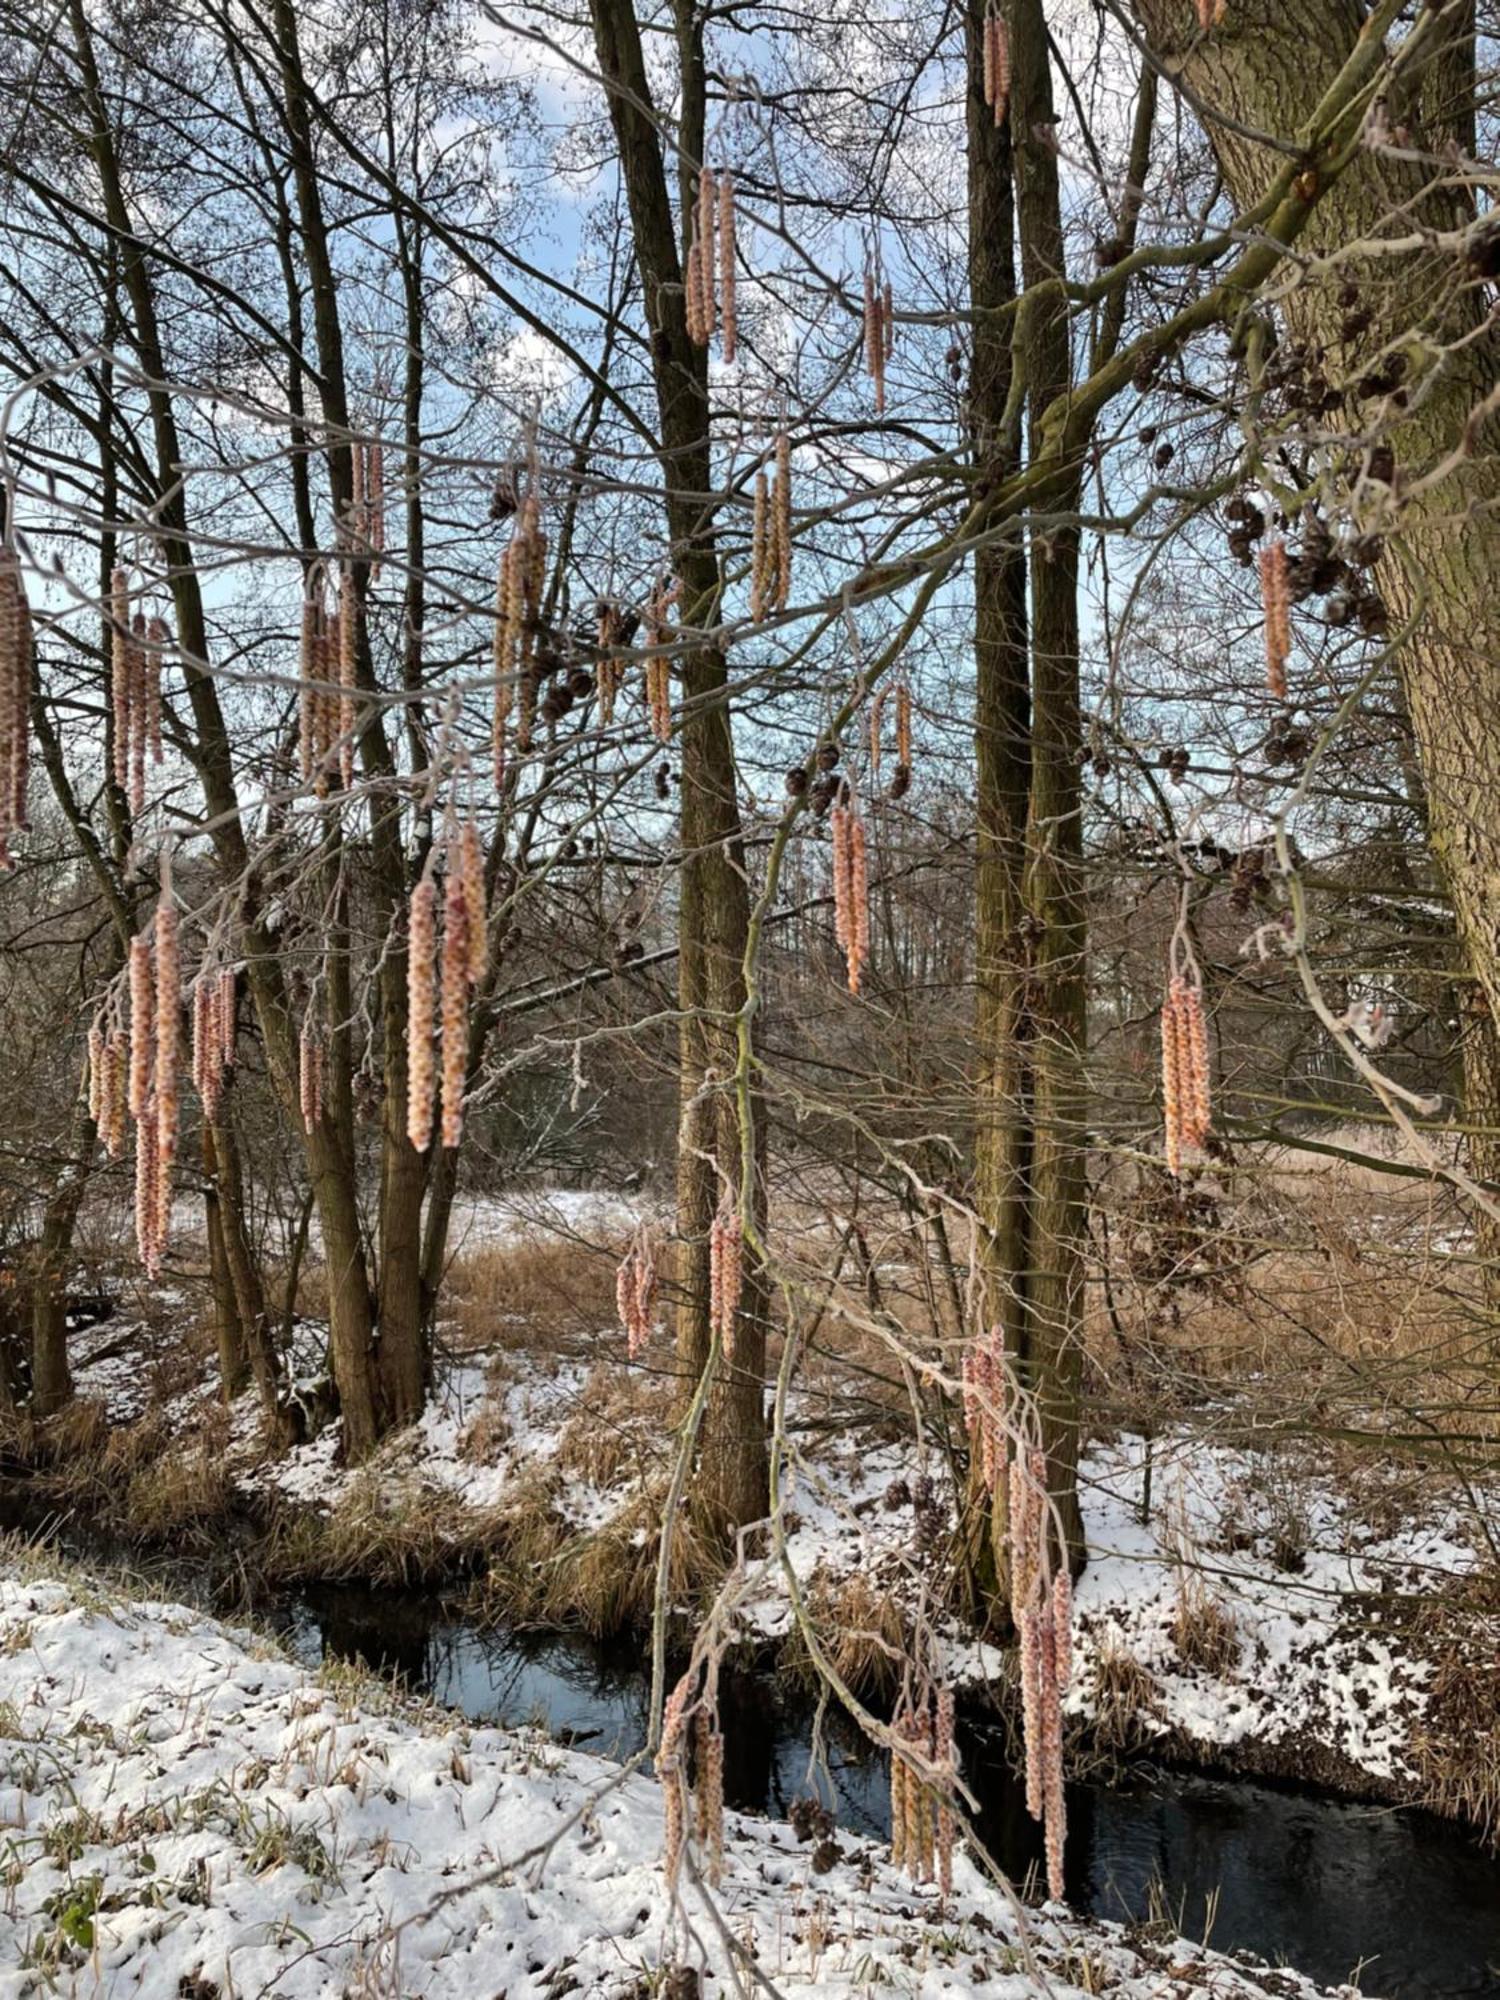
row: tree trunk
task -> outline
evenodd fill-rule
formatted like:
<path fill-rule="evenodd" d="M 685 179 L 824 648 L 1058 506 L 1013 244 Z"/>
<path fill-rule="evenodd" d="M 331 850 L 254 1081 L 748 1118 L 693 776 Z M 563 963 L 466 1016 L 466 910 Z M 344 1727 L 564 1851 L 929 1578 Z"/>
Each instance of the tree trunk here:
<path fill-rule="evenodd" d="M 76 1112 L 69 1162 L 61 1171 L 45 1208 L 40 1235 L 29 1260 L 31 1288 L 31 1411 L 40 1418 L 54 1414 L 72 1399 L 74 1388 L 67 1352 L 66 1293 L 68 1257 L 97 1136 L 85 1104 Z"/>
<path fill-rule="evenodd" d="M 235 1401 L 248 1380 L 248 1352 L 227 1252 L 216 1170 L 216 1162 L 212 1128 L 206 1124 L 203 1129 L 205 1227 L 209 1255 L 211 1296 L 221 1398 L 225 1405 Z"/>
<path fill-rule="evenodd" d="M 1024 918 L 1025 827 L 1030 783 L 1030 702 L 1025 555 L 1018 535 L 980 549 L 975 562 L 976 944 L 976 1197 L 986 1265 L 985 1308 L 999 1326 L 1006 1353 L 1018 1357 L 1024 1350 L 1030 1198 L 1032 1124 Z M 970 382 L 971 448 L 980 478 L 995 486 L 1017 467 L 1019 436 L 1005 431 L 1014 370 L 1010 328 L 1001 314 L 1016 292 L 1010 120 L 998 126 L 983 93 L 982 42 L 988 0 L 970 0 L 966 25 L 968 64 L 968 269 L 974 336 Z M 1004 1570 L 1004 1507 L 989 1514 L 995 1537 L 972 1526 L 965 1537 L 980 1590 L 994 1589 Z M 976 1492 L 976 1504 L 988 1509 L 989 1495 Z"/>
<path fill-rule="evenodd" d="M 1500 1020 L 1500 559 L 1490 527 L 1500 500 L 1500 456 L 1494 415 L 1469 426 L 1500 379 L 1500 347 L 1482 286 L 1468 279 L 1462 256 L 1432 240 L 1430 232 L 1463 230 L 1474 215 L 1462 175 L 1367 149 L 1338 177 L 1312 216 L 1298 250 L 1331 260 L 1308 271 L 1284 302 L 1292 334 L 1322 351 L 1331 383 L 1346 390 L 1345 421 L 1377 428 L 1393 450 L 1400 506 L 1376 574 L 1395 630 L 1420 613 L 1399 662 L 1429 805 L 1432 842 L 1452 896 L 1461 943 L 1495 1017 Z M 1293 142 L 1361 35 L 1367 10 L 1355 0 L 1290 0 L 1251 19 L 1231 6 L 1225 23 L 1204 37 L 1188 0 L 1136 0 L 1136 10 L 1165 73 L 1180 77 L 1210 112 L 1225 114 L 1243 127 Z M 1473 144 L 1473 9 L 1467 4 L 1420 10 L 1416 23 L 1431 49 L 1416 97 L 1389 106 L 1390 122 L 1415 124 L 1410 150 L 1438 151 L 1447 137 Z M 1284 156 L 1209 117 L 1208 134 L 1232 197 L 1242 210 L 1257 200 Z M 1360 383 L 1389 341 L 1404 361 L 1406 408 Z M 1375 259 L 1348 248 L 1383 234 L 1420 234 L 1424 246 Z M 1374 320 L 1363 334 L 1345 339 L 1348 312 L 1338 296 L 1347 281 L 1356 285 Z M 1441 465 L 1442 473 L 1426 491 L 1410 489 Z"/>
<path fill-rule="evenodd" d="M 684 1376 L 694 1384 L 713 1360 L 709 1320 L 709 1231 L 725 1186 L 764 1216 L 763 1161 L 752 1162 L 753 1187 L 742 1191 L 739 1132 L 722 1093 L 739 1062 L 734 1018 L 746 1003 L 743 967 L 751 908 L 742 847 L 724 655 L 706 646 L 681 655 L 680 763 L 682 864 L 679 917 L 680 1078 L 683 1112 L 679 1143 L 676 1221 L 680 1240 L 677 1350 Z M 708 624 L 717 600 L 706 357 L 687 337 L 681 258 L 636 16 L 629 0 L 591 0 L 596 48 L 608 95 L 643 286 L 660 423 L 665 509 L 686 622 Z M 762 1516 L 768 1501 L 763 1399 L 766 1300 L 763 1278 L 748 1257 L 733 1361 L 719 1360 L 705 1428 L 694 1498 L 705 1521 L 720 1532 Z M 678 15 L 682 99 L 681 150 L 685 186 L 703 150 L 705 85 L 701 18 L 683 6 Z"/>
<path fill-rule="evenodd" d="M 1083 882 L 1078 591 L 1079 531 L 1073 520 L 1081 484 L 1081 464 L 1074 462 L 1049 497 L 1049 511 L 1065 517 L 1065 525 L 1029 530 L 1032 684 L 1031 784 L 1026 837 L 1026 927 L 1032 950 L 1033 1129 L 1023 1379 L 1037 1400 L 1051 1494 L 1070 1561 L 1081 1563 L 1085 1549 L 1076 1486 L 1082 1369 L 1082 1311 L 1086 1222 L 1086 917 Z M 1065 252 L 1047 29 L 1041 0 L 1012 0 L 1012 80 L 1018 229 L 1023 283 L 1029 293 L 1065 274 Z M 1042 449 L 1041 414 L 1069 391 L 1072 373 L 1068 308 L 1059 296 L 1027 321 L 1023 357 L 1029 395 L 1032 455 Z"/>

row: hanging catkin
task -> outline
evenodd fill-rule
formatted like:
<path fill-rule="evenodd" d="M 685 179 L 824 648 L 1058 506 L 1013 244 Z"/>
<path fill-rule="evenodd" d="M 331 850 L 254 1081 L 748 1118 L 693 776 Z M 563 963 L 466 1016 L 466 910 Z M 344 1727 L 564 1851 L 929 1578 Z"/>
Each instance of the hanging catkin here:
<path fill-rule="evenodd" d="M 462 1138 L 464 1091 L 468 1054 L 468 1005 L 470 974 L 469 908 L 463 881 L 463 872 L 454 855 L 450 861 L 446 882 L 441 963 L 441 1126 L 443 1146 L 457 1148 Z"/>
<path fill-rule="evenodd" d="M 535 493 L 529 493 L 520 503 L 511 541 L 502 555 L 498 577 L 493 651 L 494 663 L 493 750 L 497 789 L 504 782 L 510 716 L 516 710 L 515 748 L 523 753 L 531 747 L 536 701 L 536 680 L 533 662 L 545 577 L 547 544 Z"/>
<path fill-rule="evenodd" d="M 624 680 L 624 664 L 614 651 L 620 642 L 622 631 L 621 613 L 617 604 L 602 599 L 598 608 L 596 677 L 600 724 L 607 727 L 612 723 L 618 694 Z"/>
<path fill-rule="evenodd" d="M 1162 1010 L 1162 1065 L 1166 1163 L 1173 1176 L 1180 1174 L 1184 1146 L 1202 1147 L 1210 1136 L 1212 1112 L 1210 1070 L 1206 1024 L 1200 980 L 1176 972 L 1171 976 Z"/>
<path fill-rule="evenodd" d="M 363 441 L 353 440 L 350 451 L 351 491 L 346 540 L 351 552 L 368 548 L 368 515 L 366 481 L 368 464 L 367 451 Z"/>
<path fill-rule="evenodd" d="M 116 1024 L 106 1032 L 101 1061 L 100 1096 L 100 1135 L 110 1158 L 120 1158 L 124 1151 L 127 1127 L 126 1091 L 128 1060 L 128 1042 L 123 1032 Z"/>
<path fill-rule="evenodd" d="M 319 763 L 321 694 L 316 684 L 322 667 L 321 642 L 324 620 L 321 565 L 315 564 L 308 571 L 301 608 L 299 659 L 299 769 L 303 783 L 312 782 Z"/>
<path fill-rule="evenodd" d="M 717 256 L 716 233 L 717 202 L 711 170 L 705 165 L 700 174 L 698 187 L 696 245 L 699 264 L 702 311 L 700 343 L 706 345 L 712 338 L 717 326 Z"/>
<path fill-rule="evenodd" d="M 340 785 L 346 791 L 352 787 L 354 774 L 355 696 L 357 676 L 360 609 L 353 561 L 346 558 L 340 580 L 337 630 L 339 702 L 338 711 L 338 744 Z"/>
<path fill-rule="evenodd" d="M 154 1004 L 155 992 L 150 939 L 145 932 L 137 932 L 131 938 L 128 977 L 130 1005 L 130 1034 L 128 1108 L 131 1116 L 139 1121 L 144 1118 L 150 1094 L 155 1060 Z"/>
<path fill-rule="evenodd" d="M 1008 111 L 1011 87 L 1011 70 L 1008 28 L 997 4 L 985 15 L 983 35 L 983 82 L 985 103 L 992 109 L 995 126 L 1003 125 Z"/>
<path fill-rule="evenodd" d="M 1059 1900 L 1064 1892 L 1063 1863 L 1066 1829 L 1061 1698 L 1071 1664 L 1071 1588 L 1063 1562 L 1054 1563 L 1053 1512 L 1048 1502 L 1047 1461 L 1041 1447 L 1017 1438 L 1010 1466 L 1007 1524 L 1011 1608 L 1020 1653 L 1028 1810 L 1045 1828 L 1049 1896 Z"/>
<path fill-rule="evenodd" d="M 164 864 L 155 920 L 155 1045 L 154 1090 L 157 1126 L 158 1198 L 164 1205 L 168 1199 L 172 1166 L 176 1156 L 180 1113 L 181 976 L 177 918 L 169 868 Z M 164 1242 L 166 1215 L 163 1206 L 160 1235 Z"/>
<path fill-rule="evenodd" d="M 719 1339 L 725 1359 L 733 1361 L 736 1324 L 743 1282 L 743 1229 L 738 1212 L 726 1190 L 715 1216 L 710 1232 L 710 1332 Z"/>
<path fill-rule="evenodd" d="M 158 1152 L 159 1129 L 153 1107 L 148 1105 L 136 1124 L 135 1222 L 138 1250 L 148 1277 L 155 1279 L 159 1274 L 163 1246 L 159 1228 L 162 1210 L 160 1166 Z"/>
<path fill-rule="evenodd" d="M 791 453 L 789 436 L 783 428 L 776 439 L 776 478 L 771 498 L 772 534 L 775 556 L 771 595 L 774 608 L 779 611 L 786 608 L 790 591 L 792 562 Z"/>
<path fill-rule="evenodd" d="M 18 561 L 13 549 L 0 549 L 0 868 L 10 867 L 9 836 L 26 826 L 29 752 L 29 707 L 34 668 L 31 616 Z"/>
<path fill-rule="evenodd" d="M 1285 542 L 1278 538 L 1261 550 L 1259 565 L 1263 610 L 1268 689 L 1281 701 L 1287 698 L 1286 662 L 1291 650 L 1290 623 L 1290 584 Z"/>
<path fill-rule="evenodd" d="M 956 1828 L 951 1792 L 958 1770 L 955 1737 L 955 1702 L 952 1687 L 944 1686 L 937 1695 L 934 1730 L 934 1760 L 943 1774 L 943 1788 L 937 1813 L 936 1844 L 938 1882 L 941 1895 L 945 1898 L 951 1896 L 953 1888 L 952 1867 Z"/>
<path fill-rule="evenodd" d="M 725 169 L 719 179 L 719 224 L 720 280 L 723 332 L 723 358 L 726 364 L 734 363 L 737 351 L 737 328 L 736 215 L 732 174 Z"/>
<path fill-rule="evenodd" d="M 145 721 L 148 702 L 149 671 L 146 638 L 148 626 L 144 613 L 137 611 L 132 620 L 127 666 L 129 713 L 129 771 L 128 800 L 131 813 L 137 817 L 144 812 L 146 795 L 146 736 Z"/>
<path fill-rule="evenodd" d="M 877 253 L 866 261 L 864 277 L 864 341 L 867 370 L 874 385 L 876 414 L 884 414 L 886 399 L 886 365 L 893 351 L 894 333 L 891 286 L 885 281 Z"/>
<path fill-rule="evenodd" d="M 299 1106 L 306 1133 L 311 1136 L 323 1117 L 323 1050 L 321 1038 L 310 1005 L 302 1024 L 299 1045 Z"/>
<path fill-rule="evenodd" d="M 1200 29 L 1205 34 L 1214 27 L 1222 24 L 1226 16 L 1227 0 L 1197 0 L 1197 11 Z"/>
<path fill-rule="evenodd" d="M 859 994 L 863 968 L 868 956 L 868 890 L 865 831 L 855 796 L 846 788 L 830 815 L 836 940 L 845 952 L 850 994 Z"/>
<path fill-rule="evenodd" d="M 436 891 L 431 876 L 423 874 L 411 895 L 408 952 L 407 1089 L 407 1131 L 410 1142 L 419 1152 L 427 1150 L 433 1130 L 435 1082 L 433 1047 L 435 1004 Z"/>
<path fill-rule="evenodd" d="M 485 973 L 487 956 L 487 919 L 483 853 L 478 827 L 472 819 L 466 819 L 461 828 L 459 838 L 459 864 L 461 885 L 466 907 L 466 919 L 469 947 L 468 978 L 471 985 L 478 985 Z"/>
<path fill-rule="evenodd" d="M 648 1344 L 654 1324 L 658 1287 L 659 1248 L 654 1232 L 642 1223 L 616 1274 L 616 1301 L 622 1327 L 627 1337 L 627 1355 L 636 1360 Z"/>

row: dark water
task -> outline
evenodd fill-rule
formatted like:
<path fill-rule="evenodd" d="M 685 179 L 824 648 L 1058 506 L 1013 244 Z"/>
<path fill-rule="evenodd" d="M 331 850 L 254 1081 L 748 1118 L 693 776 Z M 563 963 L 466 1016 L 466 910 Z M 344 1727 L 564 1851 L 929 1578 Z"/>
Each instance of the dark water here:
<path fill-rule="evenodd" d="M 1300 1970 L 1330 1985 L 1358 1977 L 1361 1992 L 1389 2000 L 1500 2000 L 1500 1865 L 1454 1824 L 1421 1812 L 1371 1807 L 1240 1779 L 1216 1780 L 1172 1769 L 1138 1766 L 1124 1778 L 1070 1785 L 1066 1893 L 1074 1910 L 1124 1921 L 1166 1916 L 1182 1934 Z M 309 1666 L 331 1659 L 358 1661 L 482 1723 L 540 1724 L 560 1739 L 603 1754 L 628 1755 L 644 1742 L 649 1673 L 639 1641 L 592 1642 L 581 1635 L 480 1630 L 426 1593 L 332 1586 L 268 1595 L 217 1561 L 188 1559 L 153 1570 L 151 1589 L 232 1613 L 250 1609 Z M 840 1831 L 881 1838 L 889 1831 L 885 1765 L 850 1723 L 830 1713 L 816 1746 L 807 1692 L 768 1671 L 725 1669 L 720 1688 L 726 1731 L 726 1798 L 736 1808 L 784 1817 L 792 1803 L 813 1793 L 833 1808 Z M 1042 1864 L 1041 1846 L 995 1724 L 960 1715 L 959 1733 L 965 1778 L 981 1803 L 976 1827 L 990 1852 L 1018 1884 Z M 129 1554 L 70 1522 L 40 1517 L 0 1480 L 0 1526 L 47 1539 L 83 1560 L 124 1561 Z"/>
<path fill-rule="evenodd" d="M 1366 1807 L 1236 1779 L 1220 1781 L 1149 1767 L 1118 1783 L 1074 1785 L 1069 1792 L 1068 1897 L 1073 1908 L 1126 1921 L 1166 1913 L 1184 1934 L 1295 1967 L 1329 1984 L 1359 1976 L 1362 1991 L 1394 2000 L 1472 2000 L 1500 1996 L 1500 1867 L 1453 1825 L 1421 1812 Z M 639 1643 L 598 1644 L 573 1635 L 480 1632 L 415 1594 L 328 1587 L 283 1605 L 275 1620 L 302 1659 L 349 1658 L 389 1673 L 478 1722 L 543 1723 L 555 1735 L 603 1753 L 630 1754 L 645 1738 L 647 1686 Z M 726 1797 L 735 1807 L 782 1816 L 794 1800 L 814 1792 L 833 1807 L 841 1830 L 879 1836 L 889 1829 L 886 1770 L 852 1727 L 831 1716 L 815 1754 L 807 1696 L 768 1672 L 728 1673 L 720 1697 L 726 1724 Z M 992 1853 L 1017 1881 L 1041 1860 L 1040 1844 L 995 1727 L 969 1721 L 960 1731 L 966 1778 L 983 1803 L 977 1827 Z"/>

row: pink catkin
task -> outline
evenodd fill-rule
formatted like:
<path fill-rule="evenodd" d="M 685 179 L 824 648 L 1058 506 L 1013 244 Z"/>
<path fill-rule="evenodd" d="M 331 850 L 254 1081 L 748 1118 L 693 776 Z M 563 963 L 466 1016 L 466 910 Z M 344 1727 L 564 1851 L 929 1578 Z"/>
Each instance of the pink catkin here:
<path fill-rule="evenodd" d="M 176 1156 L 180 1110 L 181 978 L 177 918 L 169 880 L 164 880 L 155 918 L 155 947 L 156 969 L 155 1020 L 156 1051 L 154 1085 L 158 1127 L 158 1154 L 161 1185 L 160 1198 L 165 1201 L 172 1165 Z"/>
<path fill-rule="evenodd" d="M 431 1143 L 434 1115 L 435 1077 L 433 1047 L 435 1016 L 435 929 L 436 893 L 432 879 L 425 874 L 412 891 L 408 951 L 407 1095 L 407 1129 L 409 1141 L 420 1153 Z"/>
<path fill-rule="evenodd" d="M 726 1358 L 733 1360 L 736 1324 L 743 1282 L 743 1233 L 739 1215 L 727 1198 L 721 1204 L 710 1231 L 710 1331 L 718 1337 Z"/>
<path fill-rule="evenodd" d="M 470 946 L 468 902 L 464 892 L 461 868 L 450 867 L 446 884 L 441 971 L 441 1019 L 442 1093 L 441 1116 L 442 1144 L 451 1149 L 460 1145 L 463 1126 L 464 1089 L 468 1055 L 468 1013 Z"/>
<path fill-rule="evenodd" d="M 138 1121 L 145 1117 L 155 1060 L 154 1002 L 155 994 L 150 940 L 146 932 L 138 932 L 131 938 L 128 980 L 130 1003 L 130 1041 L 128 1107 L 131 1116 Z"/>

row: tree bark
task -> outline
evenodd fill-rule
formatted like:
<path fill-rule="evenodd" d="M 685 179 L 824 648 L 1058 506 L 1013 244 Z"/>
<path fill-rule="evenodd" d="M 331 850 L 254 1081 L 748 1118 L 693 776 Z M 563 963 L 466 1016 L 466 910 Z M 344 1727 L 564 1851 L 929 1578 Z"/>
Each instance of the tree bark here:
<path fill-rule="evenodd" d="M 1492 526 L 1500 495 L 1500 430 L 1479 411 L 1500 380 L 1500 346 L 1481 285 L 1468 279 L 1462 255 L 1432 236 L 1468 227 L 1474 208 L 1458 174 L 1368 148 L 1338 177 L 1311 217 L 1298 251 L 1330 260 L 1307 271 L 1284 301 L 1292 333 L 1321 352 L 1332 384 L 1346 390 L 1345 421 L 1377 427 L 1394 452 L 1399 506 L 1377 574 L 1394 630 L 1419 619 L 1398 660 L 1429 804 L 1432 843 L 1452 895 L 1462 947 L 1497 1019 L 1500 1015 L 1500 568 Z M 1286 156 L 1214 117 L 1293 143 L 1364 30 L 1367 12 L 1356 0 L 1289 0 L 1252 18 L 1231 6 L 1224 24 L 1202 36 L 1188 0 L 1136 0 L 1136 11 L 1164 73 L 1182 80 L 1206 109 L 1208 135 L 1233 199 L 1241 210 L 1254 203 Z M 1411 149 L 1437 152 L 1446 138 L 1473 145 L 1473 9 L 1464 4 L 1420 11 L 1416 24 L 1429 38 L 1419 86 L 1388 107 L 1391 123 L 1413 122 Z M 1389 343 L 1405 363 L 1405 410 L 1360 383 Z M 1345 339 L 1347 311 L 1338 294 L 1351 281 L 1374 316 L 1366 333 Z M 1381 234 L 1426 236 L 1422 247 L 1375 258 L 1359 251 Z M 1430 488 L 1415 493 L 1414 482 L 1442 467 Z"/>
<path fill-rule="evenodd" d="M 738 1131 L 722 1095 L 739 1062 L 735 1021 L 746 1000 L 743 966 L 751 903 L 744 865 L 724 655 L 704 645 L 680 655 L 680 756 L 679 1059 L 682 1105 L 677 1184 L 678 1276 L 677 1353 L 686 1380 L 695 1384 L 714 1358 L 709 1323 L 709 1233 L 724 1185 L 764 1214 L 763 1160 L 752 1162 L 753 1187 L 743 1191 Z M 685 622 L 708 624 L 717 603 L 719 583 L 714 539 L 706 357 L 687 337 L 681 258 L 638 26 L 630 0 L 591 0 L 595 45 L 606 85 L 643 287 L 660 427 L 665 510 Z M 762 1516 L 768 1503 L 764 1424 L 765 1292 L 763 1277 L 748 1258 L 732 1361 L 719 1357 L 702 1444 L 694 1497 L 705 1522 L 721 1532 Z M 684 182 L 704 143 L 704 76 L 701 17 L 684 5 L 678 9 Z"/>

